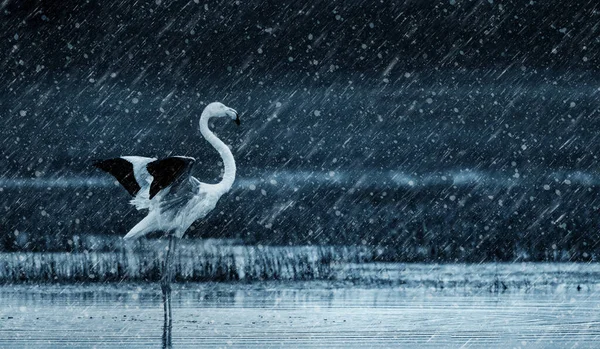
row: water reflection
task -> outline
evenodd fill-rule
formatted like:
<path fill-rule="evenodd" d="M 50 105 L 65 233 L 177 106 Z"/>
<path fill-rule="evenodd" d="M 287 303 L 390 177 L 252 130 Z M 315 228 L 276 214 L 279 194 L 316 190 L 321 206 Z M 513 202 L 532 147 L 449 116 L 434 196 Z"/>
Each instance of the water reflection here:
<path fill-rule="evenodd" d="M 492 293 L 486 288 L 436 288 L 372 287 L 345 285 L 323 282 L 306 283 L 216 284 L 197 284 L 175 285 L 172 295 L 174 318 L 164 310 L 158 284 L 137 285 L 33 286 L 0 286 L 0 298 L 4 302 L 0 312 L 0 347 L 88 346 L 92 343 L 104 347 L 146 348 L 161 343 L 163 348 L 193 346 L 200 342 L 211 347 L 265 348 L 270 346 L 285 347 L 318 347 L 326 344 L 335 347 L 459 347 L 466 344 L 470 347 L 506 347 L 521 346 L 524 341 L 550 347 L 559 342 L 561 347 L 568 347 L 578 343 L 579 347 L 593 347 L 600 333 L 600 302 L 597 298 L 598 287 L 588 284 L 578 291 L 576 287 L 564 286 L 524 290 L 510 289 L 503 293 Z"/>
<path fill-rule="evenodd" d="M 232 283 L 228 284 L 209 283 L 201 284 L 175 285 L 170 295 L 170 302 L 174 308 L 200 307 L 205 308 L 270 308 L 307 307 L 312 306 L 329 307 L 364 306 L 375 307 L 404 306 L 408 299 L 420 298 L 427 294 L 431 297 L 451 296 L 463 298 L 468 301 L 470 297 L 481 297 L 488 300 L 494 293 L 489 286 L 479 287 L 438 287 L 430 286 L 417 288 L 407 287 L 402 285 L 354 286 L 350 283 L 331 284 L 316 282 L 279 283 L 275 282 L 264 283 L 259 287 L 249 284 Z M 132 284 L 122 284 L 117 286 L 97 285 L 92 284 L 81 286 L 70 285 L 62 286 L 58 285 L 32 286 L 21 285 L 7 286 L 0 286 L 0 299 L 16 307 L 33 307 L 41 305 L 45 307 L 73 307 L 82 306 L 122 309 L 127 308 L 141 308 L 162 309 L 164 318 L 169 318 L 168 310 L 164 309 L 164 303 L 158 285 L 151 283 L 142 285 Z M 600 284 L 592 283 L 587 279 L 574 282 L 547 286 L 509 288 L 503 291 L 510 297 L 534 297 L 562 294 L 568 292 L 587 294 L 600 292 Z"/>

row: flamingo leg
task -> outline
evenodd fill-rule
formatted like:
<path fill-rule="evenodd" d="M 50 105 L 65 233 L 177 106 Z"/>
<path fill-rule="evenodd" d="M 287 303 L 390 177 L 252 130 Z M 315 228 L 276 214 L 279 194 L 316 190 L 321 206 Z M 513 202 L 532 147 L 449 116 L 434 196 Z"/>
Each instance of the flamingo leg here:
<path fill-rule="evenodd" d="M 163 326 L 162 347 L 164 349 L 171 349 L 172 347 L 172 324 L 171 319 L 167 319 L 167 317 L 166 316 L 164 322 Z"/>
<path fill-rule="evenodd" d="M 171 348 L 171 337 L 172 321 L 171 298 L 172 262 L 172 257 L 174 253 L 175 245 L 175 238 L 170 234 L 167 252 L 163 265 L 161 279 L 161 287 L 163 299 L 164 316 L 163 339 L 163 348 Z"/>

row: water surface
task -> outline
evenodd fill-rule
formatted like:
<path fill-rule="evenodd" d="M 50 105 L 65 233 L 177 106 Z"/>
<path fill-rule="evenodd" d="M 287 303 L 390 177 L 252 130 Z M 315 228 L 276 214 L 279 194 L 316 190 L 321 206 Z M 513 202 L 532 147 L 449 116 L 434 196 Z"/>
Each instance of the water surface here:
<path fill-rule="evenodd" d="M 172 347 L 298 348 L 336 347 L 417 348 L 427 347 L 504 348 L 590 348 L 597 347 L 600 333 L 600 304 L 595 286 L 576 287 L 560 285 L 492 292 L 485 288 L 459 287 L 449 288 L 360 285 L 344 282 L 269 282 L 254 284 L 230 283 L 202 283 L 176 286 L 173 296 L 173 314 Z M 3 306 L 0 310 L 0 348 L 88 347 L 105 348 L 124 347 L 131 348 L 162 347 L 163 315 L 159 289 L 155 284 L 90 285 L 73 286 L 48 285 L 44 286 L 2 286 L 0 292 Z"/>

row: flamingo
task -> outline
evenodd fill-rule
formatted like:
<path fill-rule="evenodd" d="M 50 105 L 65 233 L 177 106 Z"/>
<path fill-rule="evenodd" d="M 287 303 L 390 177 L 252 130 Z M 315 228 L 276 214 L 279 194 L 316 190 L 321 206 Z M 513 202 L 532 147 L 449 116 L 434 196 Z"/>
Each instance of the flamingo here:
<path fill-rule="evenodd" d="M 236 172 L 235 160 L 228 146 L 219 139 L 209 128 L 208 123 L 211 118 L 230 118 L 239 126 L 240 120 L 238 112 L 218 102 L 207 104 L 201 115 L 199 123 L 202 136 L 220 153 L 224 166 L 224 174 L 222 180 L 216 184 L 203 183 L 190 175 L 195 159 L 187 156 L 176 156 L 160 159 L 137 156 L 126 156 L 95 162 L 94 166 L 113 175 L 117 180 L 134 198 L 129 202 L 139 210 L 148 210 L 148 214 L 124 236 L 125 240 L 137 239 L 155 231 L 168 233 L 169 239 L 166 255 L 161 272 L 161 286 L 165 316 L 165 325 L 171 322 L 171 258 L 176 247 L 176 241 L 182 237 L 194 221 L 203 218 L 214 209 L 220 197 L 229 191 L 234 183 Z"/>

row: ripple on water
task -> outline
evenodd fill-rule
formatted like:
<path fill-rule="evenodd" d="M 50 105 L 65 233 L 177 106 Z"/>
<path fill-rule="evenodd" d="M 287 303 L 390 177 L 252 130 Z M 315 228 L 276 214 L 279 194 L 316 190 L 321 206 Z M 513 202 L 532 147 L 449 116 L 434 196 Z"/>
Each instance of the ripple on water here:
<path fill-rule="evenodd" d="M 491 293 L 486 291 L 440 290 L 425 288 L 333 286 L 322 282 L 297 284 L 266 283 L 258 287 L 240 284 L 190 284 L 178 287 L 173 296 L 174 315 L 173 332 L 173 347 L 195 347 L 200 343 L 207 347 L 267 348 L 272 347 L 345 347 L 461 347 L 563 347 L 570 346 L 595 348 L 600 335 L 600 304 L 594 292 L 560 291 Z M 158 287 L 150 285 L 28 286 L 0 287 L 0 298 L 4 301 L 0 313 L 0 347 L 46 347 L 50 346 L 143 347 L 160 345 L 162 333 L 162 311 Z"/>

